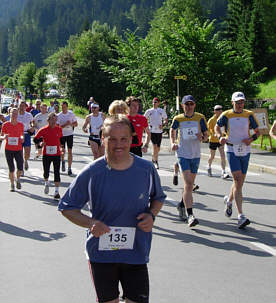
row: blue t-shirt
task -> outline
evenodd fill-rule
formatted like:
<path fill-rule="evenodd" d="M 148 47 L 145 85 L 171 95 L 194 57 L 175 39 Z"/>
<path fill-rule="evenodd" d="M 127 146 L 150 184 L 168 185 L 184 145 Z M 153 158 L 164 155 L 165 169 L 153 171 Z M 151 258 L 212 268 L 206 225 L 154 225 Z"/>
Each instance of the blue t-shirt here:
<path fill-rule="evenodd" d="M 127 249 L 103 251 L 98 249 L 99 243 L 99 238 L 93 236 L 89 230 L 87 232 L 86 251 L 90 261 L 102 263 L 116 263 L 143 264 L 148 263 L 151 244 L 152 233 L 143 231 L 137 227 L 138 221 L 136 218 L 140 214 L 148 210 L 150 202 L 156 200 L 164 202 L 166 196 L 162 189 L 159 176 L 152 163 L 139 157 L 133 155 L 134 159 L 132 166 L 125 170 L 115 170 L 108 167 L 105 157 L 98 159 L 88 166 L 77 176 L 61 199 L 58 208 L 59 210 L 78 209 L 82 209 L 87 201 L 93 218 L 101 221 L 109 226 L 128 227 L 135 227 L 136 231 L 133 249 Z"/>

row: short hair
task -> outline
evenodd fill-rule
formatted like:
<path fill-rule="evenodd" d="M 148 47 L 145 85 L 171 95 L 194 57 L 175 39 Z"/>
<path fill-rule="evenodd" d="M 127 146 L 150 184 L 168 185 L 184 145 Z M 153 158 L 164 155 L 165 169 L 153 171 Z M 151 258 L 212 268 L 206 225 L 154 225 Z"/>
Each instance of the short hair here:
<path fill-rule="evenodd" d="M 52 112 L 48 114 L 47 122 L 48 120 L 48 123 L 50 119 L 54 116 L 56 116 L 56 113 L 54 112 Z"/>
<path fill-rule="evenodd" d="M 123 110 L 123 114 L 125 114 L 125 115 L 129 113 L 129 111 L 127 103 L 122 100 L 114 100 L 110 105 L 108 111 L 109 115 L 115 115 L 116 113 L 116 109 L 118 108 L 122 108 Z"/>
<path fill-rule="evenodd" d="M 66 105 L 68 108 L 68 102 L 67 101 L 63 101 L 62 104 L 62 105 Z"/>
<path fill-rule="evenodd" d="M 128 106 L 130 106 L 132 102 L 142 103 L 140 99 L 134 96 L 130 96 L 126 98 L 126 101 L 125 101 Z"/>
<path fill-rule="evenodd" d="M 42 103 L 41 106 L 41 107 L 45 106 L 48 107 L 46 103 Z"/>
<path fill-rule="evenodd" d="M 105 136 L 107 132 L 107 131 L 112 125 L 117 124 L 123 125 L 128 127 L 129 129 L 130 136 L 132 136 L 132 132 L 131 123 L 127 117 L 126 115 L 120 114 L 114 114 L 116 115 L 109 116 L 105 119 L 102 128 L 102 132 L 103 136 Z"/>

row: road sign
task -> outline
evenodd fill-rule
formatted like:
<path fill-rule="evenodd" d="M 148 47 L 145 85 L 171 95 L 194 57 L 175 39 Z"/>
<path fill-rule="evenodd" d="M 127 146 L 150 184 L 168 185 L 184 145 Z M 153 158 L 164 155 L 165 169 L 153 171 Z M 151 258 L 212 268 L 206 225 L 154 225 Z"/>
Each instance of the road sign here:
<path fill-rule="evenodd" d="M 174 76 L 174 79 L 177 80 L 187 80 L 187 75 L 177 75 L 179 76 Z"/>

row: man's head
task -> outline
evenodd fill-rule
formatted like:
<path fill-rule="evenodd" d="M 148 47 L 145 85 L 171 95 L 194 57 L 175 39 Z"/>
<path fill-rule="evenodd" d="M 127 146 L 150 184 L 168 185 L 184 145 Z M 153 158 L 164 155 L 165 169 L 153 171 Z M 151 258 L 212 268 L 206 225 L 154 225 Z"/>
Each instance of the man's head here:
<path fill-rule="evenodd" d="M 25 101 L 21 101 L 19 105 L 19 111 L 22 113 L 24 113 L 26 109 L 26 102 Z"/>
<path fill-rule="evenodd" d="M 154 108 L 158 108 L 160 104 L 160 100 L 156 97 L 154 99 L 153 97 L 152 104 Z"/>
<path fill-rule="evenodd" d="M 193 115 L 196 104 L 196 102 L 193 96 L 191 95 L 187 95 L 182 98 L 182 107 L 185 114 L 186 115 L 190 116 Z"/>
<path fill-rule="evenodd" d="M 55 113 L 59 113 L 59 106 L 60 105 L 56 104 L 54 106 Z"/>
<path fill-rule="evenodd" d="M 221 112 L 222 114 L 223 107 L 220 105 L 215 105 L 214 108 L 214 113 L 217 117 L 220 116 Z"/>
<path fill-rule="evenodd" d="M 117 161 L 124 160 L 129 156 L 130 147 L 132 142 L 132 131 L 130 121 L 125 115 L 119 114 L 118 115 L 108 116 L 104 121 L 102 129 L 102 134 L 103 140 L 105 147 L 105 152 L 108 158 L 108 159 Z"/>
<path fill-rule="evenodd" d="M 47 112 L 47 104 L 45 103 L 44 102 L 41 106 L 41 112 L 42 114 L 46 114 Z"/>
<path fill-rule="evenodd" d="M 94 102 L 91 107 L 91 111 L 93 115 L 98 115 L 99 111 L 100 107 L 99 109 L 99 104 L 95 102 Z"/>
<path fill-rule="evenodd" d="M 240 113 L 242 112 L 244 108 L 244 104 L 246 99 L 244 93 L 240 92 L 236 92 L 232 94 L 232 98 L 231 98 L 233 106 L 234 111 L 238 113 Z"/>
<path fill-rule="evenodd" d="M 39 99 L 37 99 L 35 104 L 36 108 L 36 109 L 40 110 L 41 102 L 41 100 Z"/>
<path fill-rule="evenodd" d="M 62 104 L 62 111 L 63 113 L 67 113 L 68 109 L 68 103 L 65 101 L 63 101 Z"/>
<path fill-rule="evenodd" d="M 138 114 L 140 102 L 141 102 L 140 99 L 137 98 L 133 96 L 131 96 L 126 99 L 126 102 L 129 107 L 129 112 L 131 116 L 134 116 Z"/>

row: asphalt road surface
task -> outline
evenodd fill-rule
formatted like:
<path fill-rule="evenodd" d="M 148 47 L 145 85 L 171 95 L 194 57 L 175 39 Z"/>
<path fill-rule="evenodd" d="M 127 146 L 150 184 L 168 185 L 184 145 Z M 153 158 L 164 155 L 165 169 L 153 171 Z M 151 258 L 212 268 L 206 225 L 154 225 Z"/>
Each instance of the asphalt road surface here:
<path fill-rule="evenodd" d="M 196 182 L 201 187 L 194 195 L 194 213 L 201 223 L 191 230 L 178 219 L 178 214 L 175 206 L 181 198 L 183 184 L 181 178 L 177 187 L 172 184 L 172 169 L 175 158 L 173 154 L 163 150 L 160 155 L 160 168 L 159 173 L 163 187 L 168 197 L 166 202 L 155 222 L 151 255 L 149 266 L 151 287 L 150 294 L 150 303 L 213 302 L 235 303 L 244 302 L 257 302 L 276 303 L 276 192 L 275 175 L 249 172 L 244 187 L 244 211 L 252 223 L 244 230 L 237 229 L 237 215 L 235 207 L 231 219 L 224 217 L 223 196 L 228 193 L 231 185 L 231 179 L 221 180 L 218 163 L 213 166 L 213 178 L 208 177 L 206 171 L 206 160 L 202 160 Z M 13 193 L 9 191 L 8 173 L 2 145 L 0 155 L 0 303 L 60 303 L 95 302 L 95 294 L 84 253 L 85 230 L 67 221 L 57 210 L 57 202 L 53 200 L 54 187 L 52 182 L 49 195 L 43 194 L 44 184 L 42 177 L 42 161 L 38 160 L 29 162 L 30 167 L 23 178 L 22 189 Z M 74 157 L 72 169 L 75 176 L 92 160 L 91 151 L 87 144 L 87 136 L 82 134 L 78 127 L 75 138 Z M 75 178 L 62 173 L 61 195 Z M 151 160 L 150 152 L 144 158 Z M 32 159 L 35 153 L 32 149 Z M 53 180 L 52 173 L 49 180 Z"/>

